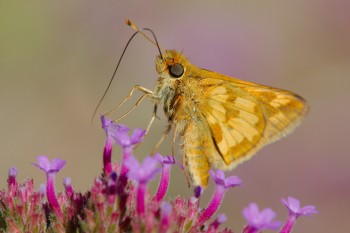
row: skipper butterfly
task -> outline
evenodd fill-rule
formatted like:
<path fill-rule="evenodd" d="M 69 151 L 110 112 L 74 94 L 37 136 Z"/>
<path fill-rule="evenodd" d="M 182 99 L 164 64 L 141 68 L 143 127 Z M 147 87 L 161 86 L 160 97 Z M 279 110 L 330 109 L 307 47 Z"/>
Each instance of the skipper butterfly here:
<path fill-rule="evenodd" d="M 160 54 L 156 59 L 156 70 L 159 76 L 153 91 L 137 85 L 132 89 L 122 103 L 115 108 L 110 113 L 129 100 L 135 90 L 141 91 L 143 94 L 133 107 L 119 119 L 125 116 L 139 104 L 143 99 L 148 98 L 154 102 L 154 114 L 147 128 L 147 133 L 156 116 L 157 106 L 162 105 L 168 121 L 168 127 L 156 148 L 160 145 L 171 129 L 174 129 L 173 143 L 178 136 L 182 136 L 182 149 L 183 163 L 192 183 L 203 187 L 207 186 L 210 168 L 212 167 L 223 170 L 231 170 L 239 164 L 249 159 L 262 147 L 275 141 L 293 131 L 301 122 L 308 110 L 307 102 L 300 96 L 288 91 L 249 82 L 230 77 L 208 70 L 199 68 L 194 65 L 181 53 L 175 50 L 166 50 L 162 52 L 157 43 L 154 42 L 135 26 L 131 21 L 127 20 L 127 24 L 136 30 L 135 34 L 140 33 L 158 47 Z M 152 32 L 150 29 L 144 29 Z"/>

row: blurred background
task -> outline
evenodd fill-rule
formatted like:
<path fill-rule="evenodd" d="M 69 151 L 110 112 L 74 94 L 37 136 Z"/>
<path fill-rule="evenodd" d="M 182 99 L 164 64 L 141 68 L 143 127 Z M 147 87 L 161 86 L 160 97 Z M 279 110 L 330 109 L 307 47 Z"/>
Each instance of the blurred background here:
<path fill-rule="evenodd" d="M 308 218 L 300 218 L 293 232 L 347 232 L 350 204 L 350 156 L 349 152 L 350 112 L 350 2 L 345 0 L 312 0 L 280 1 L 274 0 L 228 1 L 100 1 L 84 0 L 34 1 L 0 1 L 0 177 L 1 189 L 6 187 L 7 172 L 10 167 L 15 166 L 19 169 L 18 179 L 22 181 L 33 176 L 37 188 L 45 179 L 43 172 L 31 165 L 42 154 L 67 160 L 67 165 L 60 173 L 57 180 L 57 189 L 62 190 L 61 180 L 67 175 L 72 178 L 75 189 L 85 192 L 101 171 L 103 146 L 105 138 L 98 117 L 90 124 L 92 114 L 108 83 L 117 61 L 127 41 L 134 31 L 123 23 L 126 18 L 132 19 L 137 26 L 153 28 L 162 48 L 181 50 L 197 66 L 242 79 L 293 91 L 307 99 L 312 109 L 301 126 L 293 134 L 263 149 L 252 159 L 229 173 L 237 175 L 243 180 L 245 186 L 228 191 L 219 212 L 228 214 L 227 226 L 239 232 L 244 224 L 241 209 L 254 201 L 262 208 L 270 207 L 278 213 L 277 220 L 285 220 L 287 212 L 280 202 L 281 197 L 293 196 L 300 199 L 302 205 L 311 204 L 318 206 L 319 214 Z M 154 62 L 158 50 L 139 35 L 128 49 L 111 89 L 98 112 L 107 112 L 123 99 L 134 84 L 142 85 L 152 90 L 157 78 Z M 133 128 L 146 127 L 152 113 L 152 104 L 146 101 L 122 122 Z M 134 153 L 140 157 L 147 155 L 161 136 L 166 124 L 164 114 L 160 111 L 161 120 L 156 121 L 144 144 Z M 180 169 L 174 169 L 168 199 L 180 194 L 188 196 L 192 193 Z M 204 208 L 213 191 L 212 182 L 200 202 Z M 159 150 L 163 154 L 170 154 L 170 143 L 168 139 Z M 120 154 L 116 147 L 113 159 L 120 160 Z M 127 107 L 112 116 L 116 118 L 126 111 Z M 129 106 L 137 99 L 137 94 Z M 181 159 L 179 151 L 176 158 Z"/>

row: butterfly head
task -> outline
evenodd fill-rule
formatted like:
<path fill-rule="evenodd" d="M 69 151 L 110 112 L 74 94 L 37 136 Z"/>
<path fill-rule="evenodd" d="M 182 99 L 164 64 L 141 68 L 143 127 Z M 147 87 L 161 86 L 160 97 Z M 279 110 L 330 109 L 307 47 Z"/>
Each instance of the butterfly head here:
<path fill-rule="evenodd" d="M 163 54 L 163 59 L 161 56 L 157 56 L 156 61 L 156 69 L 159 74 L 162 78 L 171 79 L 180 79 L 185 76 L 188 71 L 189 63 L 187 58 L 182 54 L 181 53 L 174 50 L 166 50 Z"/>

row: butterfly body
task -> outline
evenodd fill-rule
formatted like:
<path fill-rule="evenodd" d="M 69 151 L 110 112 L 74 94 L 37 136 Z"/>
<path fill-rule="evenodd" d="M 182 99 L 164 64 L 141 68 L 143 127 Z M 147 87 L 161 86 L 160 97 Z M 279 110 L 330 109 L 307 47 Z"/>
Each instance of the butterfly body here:
<path fill-rule="evenodd" d="M 286 135 L 299 125 L 302 119 L 306 115 L 308 108 L 305 100 L 299 96 L 291 92 L 248 82 L 233 78 L 207 70 L 199 68 L 189 62 L 184 55 L 174 50 L 166 50 L 162 56 L 158 56 L 156 60 L 156 67 L 159 77 L 151 97 L 157 105 L 162 104 L 169 123 L 170 128 L 174 128 L 178 135 L 183 136 L 182 148 L 183 162 L 194 185 L 207 186 L 209 171 L 211 167 L 223 170 L 233 169 L 236 165 L 248 159 L 262 147 Z"/>

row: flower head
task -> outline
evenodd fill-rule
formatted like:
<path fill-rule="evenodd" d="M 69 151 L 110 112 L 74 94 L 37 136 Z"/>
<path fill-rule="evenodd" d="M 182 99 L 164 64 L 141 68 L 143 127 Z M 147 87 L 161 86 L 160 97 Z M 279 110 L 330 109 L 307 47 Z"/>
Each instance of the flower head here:
<path fill-rule="evenodd" d="M 217 185 L 221 185 L 225 188 L 233 187 L 242 185 L 241 184 L 241 180 L 236 176 L 231 176 L 227 178 L 226 179 L 224 173 L 222 170 L 218 170 L 215 172 L 211 170 L 210 169 L 210 173 L 213 178 L 213 179 Z"/>
<path fill-rule="evenodd" d="M 161 154 L 157 153 L 153 156 L 153 157 L 160 162 L 163 166 L 168 164 L 171 165 L 175 165 L 175 164 L 179 165 L 182 170 L 184 169 L 183 165 L 174 159 L 176 158 L 172 156 L 167 155 L 169 156 L 162 156 Z"/>
<path fill-rule="evenodd" d="M 277 221 L 273 221 L 276 215 L 274 211 L 271 210 L 273 209 L 267 208 L 265 209 L 260 212 L 258 207 L 256 203 L 250 203 L 243 211 L 243 215 L 247 222 L 248 223 L 248 227 L 251 229 L 250 232 L 254 232 L 260 230 L 269 229 L 274 230 L 278 229 L 281 225 L 281 222 Z"/>
<path fill-rule="evenodd" d="M 139 162 L 134 156 L 130 156 L 125 162 L 125 166 L 128 167 L 129 171 L 127 175 L 130 179 L 132 179 L 136 180 L 140 183 L 145 183 L 155 178 L 155 176 L 159 173 L 161 169 L 158 167 L 159 163 L 157 160 L 152 157 L 148 156 L 147 156 L 141 164 Z"/>
<path fill-rule="evenodd" d="M 318 213 L 315 207 L 310 205 L 300 208 L 300 201 L 297 199 L 289 196 L 287 200 L 283 199 L 282 198 L 282 203 L 286 206 L 289 212 L 288 218 L 287 219 L 280 233 L 290 233 L 295 224 L 297 219 L 301 216 L 311 216 L 309 215 Z"/>
<path fill-rule="evenodd" d="M 282 199 L 282 203 L 286 206 L 290 214 L 294 214 L 298 217 L 302 215 L 307 216 L 311 216 L 309 215 L 318 213 L 315 206 L 310 205 L 300 208 L 300 201 L 297 199 L 292 197 L 288 197 L 286 201 L 286 199 Z"/>
<path fill-rule="evenodd" d="M 102 128 L 105 130 L 107 137 L 112 137 L 110 138 L 116 139 L 116 134 L 128 133 L 131 130 L 126 126 L 121 124 L 117 124 L 112 121 L 111 119 L 107 118 L 105 118 L 102 114 L 101 117 Z"/>
<path fill-rule="evenodd" d="M 64 166 L 66 163 L 66 161 L 56 158 L 54 159 L 50 162 L 48 158 L 45 156 L 38 156 L 37 158 L 38 164 L 32 164 L 35 166 L 39 168 L 45 172 L 47 177 L 46 190 L 46 195 L 50 206 L 53 210 L 59 219 L 62 220 L 63 218 L 63 214 L 55 193 L 55 185 L 54 185 L 56 173 L 60 171 Z"/>
<path fill-rule="evenodd" d="M 115 123 L 110 119 L 106 118 L 103 116 L 101 116 L 102 128 L 106 131 L 107 137 L 109 137 L 113 139 L 113 140 L 124 148 L 127 147 L 131 147 L 137 144 L 142 141 L 144 135 L 145 135 L 146 131 L 140 128 L 136 128 L 130 136 L 129 135 L 130 128 L 124 125 Z"/>
<path fill-rule="evenodd" d="M 66 161 L 56 158 L 52 159 L 50 163 L 49 159 L 45 156 L 38 156 L 37 158 L 38 164 L 32 163 L 35 166 L 39 168 L 47 173 L 56 173 L 58 172 L 65 166 L 66 162 Z"/>
<path fill-rule="evenodd" d="M 137 194 L 137 198 L 136 202 L 137 212 L 139 215 L 143 215 L 146 212 L 145 199 L 147 188 L 147 184 L 150 180 L 154 179 L 156 174 L 160 173 L 160 168 L 158 167 L 159 163 L 154 157 L 147 156 L 141 165 L 135 157 L 131 155 L 132 156 L 128 157 L 124 163 L 128 170 L 127 177 L 134 180 L 138 181 Z"/>

